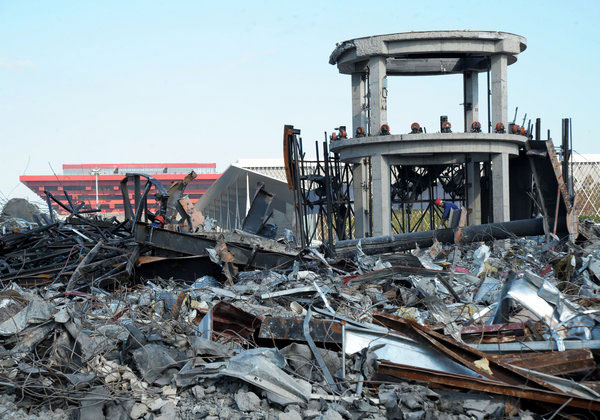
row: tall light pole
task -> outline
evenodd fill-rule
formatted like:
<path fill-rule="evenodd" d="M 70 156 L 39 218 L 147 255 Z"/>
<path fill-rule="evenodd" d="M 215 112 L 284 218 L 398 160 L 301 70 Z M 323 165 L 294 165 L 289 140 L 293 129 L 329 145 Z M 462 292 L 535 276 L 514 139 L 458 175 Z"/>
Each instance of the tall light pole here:
<path fill-rule="evenodd" d="M 100 169 L 98 168 L 94 169 L 93 169 L 89 172 L 93 175 L 95 175 L 95 181 L 96 205 L 96 209 L 99 209 L 99 205 L 98 186 L 98 176 L 100 173 Z"/>

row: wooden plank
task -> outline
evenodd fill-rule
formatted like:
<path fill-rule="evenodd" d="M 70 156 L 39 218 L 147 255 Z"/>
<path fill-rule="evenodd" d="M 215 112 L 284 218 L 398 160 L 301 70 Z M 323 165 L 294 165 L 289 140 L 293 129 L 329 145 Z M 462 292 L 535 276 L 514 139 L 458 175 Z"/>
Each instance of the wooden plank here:
<path fill-rule="evenodd" d="M 545 143 L 548 153 L 550 159 L 555 173 L 557 182 L 560 189 L 563 202 L 566 208 L 568 213 L 571 211 L 572 207 L 569 199 L 568 190 L 563 178 L 562 167 L 552 141 L 546 141 Z"/>

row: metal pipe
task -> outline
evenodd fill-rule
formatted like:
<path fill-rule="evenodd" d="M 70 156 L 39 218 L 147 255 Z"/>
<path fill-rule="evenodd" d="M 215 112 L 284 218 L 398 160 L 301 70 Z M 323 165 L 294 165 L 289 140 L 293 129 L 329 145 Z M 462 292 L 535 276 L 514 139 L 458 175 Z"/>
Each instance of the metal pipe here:
<path fill-rule="evenodd" d="M 418 247 L 422 248 L 432 246 L 435 240 L 447 244 L 455 243 L 455 233 L 458 233 L 453 229 L 442 229 L 438 230 L 415 232 L 385 236 L 338 241 L 335 248 L 337 257 L 352 257 L 356 251 L 356 246 L 360 240 L 363 252 L 368 255 L 409 250 Z M 534 218 L 507 222 L 468 226 L 461 229 L 462 233 L 460 243 L 469 243 L 483 241 L 507 239 L 513 237 L 536 236 L 544 234 L 543 223 L 543 218 Z M 567 231 L 563 220 L 559 224 L 559 232 Z"/>
<path fill-rule="evenodd" d="M 327 254 L 331 253 L 334 241 L 333 234 L 333 201 L 331 187 L 332 189 L 331 180 L 329 162 L 329 153 L 327 143 L 327 137 L 325 134 L 325 140 L 323 143 L 323 155 L 324 161 L 325 183 L 326 204 L 327 208 L 326 210 L 327 228 L 327 241 L 322 238 L 323 242 L 327 244 Z"/>
<path fill-rule="evenodd" d="M 574 182 L 573 175 L 574 177 L 573 168 L 573 159 L 572 155 L 573 151 L 573 145 L 572 126 L 572 122 L 571 118 L 568 119 L 569 133 L 569 152 L 570 166 L 569 189 L 569 193 L 570 197 L 568 198 L 574 198 Z"/>
<path fill-rule="evenodd" d="M 491 133 L 492 129 L 491 112 L 491 99 L 490 101 L 491 96 L 490 79 L 491 59 L 488 59 L 487 80 L 487 106 L 488 128 L 488 133 Z"/>

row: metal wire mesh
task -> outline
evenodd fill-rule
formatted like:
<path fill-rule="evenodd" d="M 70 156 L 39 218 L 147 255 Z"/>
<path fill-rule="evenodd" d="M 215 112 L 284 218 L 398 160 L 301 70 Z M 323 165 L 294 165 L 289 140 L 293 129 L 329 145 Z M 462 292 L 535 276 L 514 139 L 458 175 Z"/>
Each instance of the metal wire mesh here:
<path fill-rule="evenodd" d="M 598 159 L 590 160 L 585 155 L 577 154 L 574 158 L 572 163 L 573 171 L 573 185 L 574 191 L 578 196 L 580 211 L 580 215 L 584 217 L 600 218 L 600 162 Z"/>

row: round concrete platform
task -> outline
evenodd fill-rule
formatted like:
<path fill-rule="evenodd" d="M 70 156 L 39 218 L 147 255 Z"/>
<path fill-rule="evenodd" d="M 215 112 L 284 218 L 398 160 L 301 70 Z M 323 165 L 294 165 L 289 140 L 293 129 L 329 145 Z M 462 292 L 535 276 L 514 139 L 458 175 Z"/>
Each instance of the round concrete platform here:
<path fill-rule="evenodd" d="M 421 134 L 403 134 L 374 136 L 335 140 L 330 142 L 330 151 L 339 153 L 341 161 L 356 162 L 364 157 L 376 155 L 384 155 L 418 159 L 424 165 L 439 161 L 436 157 L 446 155 L 463 155 L 467 154 L 476 155 L 502 154 L 517 155 L 520 146 L 525 144 L 526 137 L 521 135 L 506 134 L 470 133 L 425 133 Z"/>
<path fill-rule="evenodd" d="M 330 56 L 330 64 L 337 65 L 340 73 L 349 74 L 366 71 L 369 58 L 376 56 L 386 57 L 387 75 L 428 75 L 462 73 L 469 71 L 481 72 L 489 69 L 489 57 L 498 54 L 507 56 L 507 64 L 513 64 L 517 60 L 516 55 L 526 50 L 526 39 L 521 36 L 505 32 L 485 31 L 424 31 L 379 35 L 349 40 L 338 44 Z"/>

